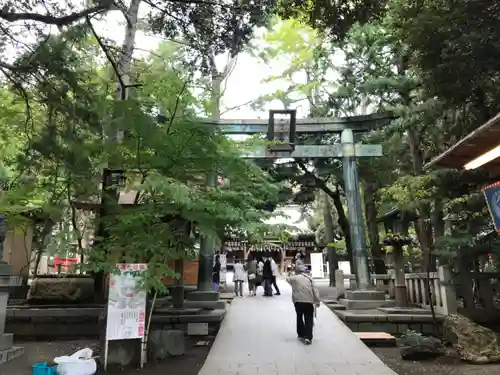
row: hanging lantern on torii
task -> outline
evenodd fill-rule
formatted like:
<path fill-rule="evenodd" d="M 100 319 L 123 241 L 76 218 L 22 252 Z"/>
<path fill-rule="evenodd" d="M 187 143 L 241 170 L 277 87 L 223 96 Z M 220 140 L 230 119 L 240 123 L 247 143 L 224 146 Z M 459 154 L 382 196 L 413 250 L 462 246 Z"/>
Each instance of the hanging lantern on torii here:
<path fill-rule="evenodd" d="M 292 109 L 286 109 L 282 110 L 269 110 L 269 124 L 267 136 L 267 140 L 273 143 L 268 147 L 270 152 L 293 152 L 295 148 L 296 124 L 296 110 Z"/>

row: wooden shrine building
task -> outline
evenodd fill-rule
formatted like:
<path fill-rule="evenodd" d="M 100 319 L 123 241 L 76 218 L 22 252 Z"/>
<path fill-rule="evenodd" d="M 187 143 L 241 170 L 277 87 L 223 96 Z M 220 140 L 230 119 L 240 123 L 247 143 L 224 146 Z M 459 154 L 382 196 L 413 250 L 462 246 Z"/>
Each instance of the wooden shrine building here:
<path fill-rule="evenodd" d="M 245 239 L 235 236 L 230 238 L 225 241 L 222 247 L 222 252 L 226 254 L 228 266 L 231 266 L 237 259 L 241 261 L 246 260 L 249 252 L 265 252 L 272 255 L 277 264 L 281 265 L 281 269 L 285 270 L 287 266 L 291 264 L 296 255 L 300 250 L 305 256 L 305 265 L 310 264 L 310 253 L 319 250 L 315 238 L 315 234 L 301 234 L 295 236 L 288 243 L 283 243 L 276 239 L 271 238 L 255 244 L 249 244 Z"/>

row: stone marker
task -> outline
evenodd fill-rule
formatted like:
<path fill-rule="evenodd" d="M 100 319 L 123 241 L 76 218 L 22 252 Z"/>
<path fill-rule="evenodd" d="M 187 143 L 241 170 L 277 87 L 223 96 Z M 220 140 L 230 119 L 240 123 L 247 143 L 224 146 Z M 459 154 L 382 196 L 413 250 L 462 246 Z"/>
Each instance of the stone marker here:
<path fill-rule="evenodd" d="M 342 298 L 344 298 L 345 292 L 344 278 L 344 274 L 342 270 L 341 269 L 337 269 L 336 271 L 335 269 L 335 285 L 337 292 L 337 299 Z"/>
<path fill-rule="evenodd" d="M 94 280 L 90 277 L 45 277 L 41 276 L 32 281 L 27 297 L 27 301 L 31 304 L 35 304 L 78 303 L 86 303 L 93 302 L 94 298 Z"/>
<path fill-rule="evenodd" d="M 180 330 L 155 330 L 151 332 L 148 342 L 149 357 L 155 360 L 159 360 L 174 356 L 180 356 L 185 354 L 185 345 L 184 332 Z"/>
<path fill-rule="evenodd" d="M 0 262 L 0 365 L 16 358 L 22 355 L 25 350 L 21 347 L 13 347 L 13 334 L 5 333 L 5 325 L 7 310 L 7 305 L 9 294 L 9 287 L 11 284 L 11 269 L 9 265 Z"/>

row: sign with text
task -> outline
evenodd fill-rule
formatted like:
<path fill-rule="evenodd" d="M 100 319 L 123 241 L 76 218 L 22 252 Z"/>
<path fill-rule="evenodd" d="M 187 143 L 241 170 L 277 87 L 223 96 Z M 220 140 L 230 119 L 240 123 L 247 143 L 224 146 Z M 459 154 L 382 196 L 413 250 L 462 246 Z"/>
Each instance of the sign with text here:
<path fill-rule="evenodd" d="M 495 183 L 487 186 L 482 189 L 489 209 L 490 213 L 492 217 L 496 232 L 500 234 L 500 181 Z"/>
<path fill-rule="evenodd" d="M 227 258 L 226 254 L 219 254 L 219 260 L 221 264 L 220 277 L 220 283 L 223 284 L 227 282 Z"/>
<path fill-rule="evenodd" d="M 145 290 L 140 289 L 140 283 L 144 273 L 147 269 L 147 264 L 117 264 L 117 271 L 110 274 L 108 305 L 106 328 L 106 340 L 140 339 L 144 337 L 146 316 L 146 302 L 147 294 Z"/>

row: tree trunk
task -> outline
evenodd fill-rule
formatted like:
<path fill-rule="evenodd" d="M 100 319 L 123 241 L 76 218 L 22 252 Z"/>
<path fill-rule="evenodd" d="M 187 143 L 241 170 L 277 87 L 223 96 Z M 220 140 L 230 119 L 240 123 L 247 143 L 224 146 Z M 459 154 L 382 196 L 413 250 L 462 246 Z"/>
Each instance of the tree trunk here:
<path fill-rule="evenodd" d="M 431 216 L 431 211 L 428 203 L 416 201 L 418 218 L 417 223 L 419 236 L 418 237 L 422 252 L 422 257 L 424 269 L 435 270 L 436 266 L 435 257 L 431 254 L 433 246 L 432 226 L 430 222 Z M 421 142 L 421 136 L 418 129 L 413 126 L 409 126 L 406 130 L 408 137 L 408 143 L 413 166 L 413 174 L 416 176 L 421 175 L 423 171 L 424 161 Z M 408 68 L 409 58 L 407 52 L 402 52 L 398 66 L 398 76 L 405 77 Z M 402 89 L 399 93 L 401 98 L 402 104 L 408 107 L 412 104 L 412 100 L 409 89 Z"/>
<path fill-rule="evenodd" d="M 180 276 L 172 287 L 172 302 L 174 308 L 182 308 L 184 300 L 184 282 L 183 278 L 184 272 L 184 260 L 181 258 L 175 260 L 175 273 L 180 275 Z"/>
<path fill-rule="evenodd" d="M 48 239 L 51 235 L 54 224 L 50 219 L 45 219 L 43 228 L 40 234 L 40 238 L 35 241 L 36 250 L 35 257 L 34 269 L 33 273 L 33 277 L 36 277 L 38 274 L 38 269 L 40 264 L 41 258 L 44 252 L 47 245 Z"/>
<path fill-rule="evenodd" d="M 397 307 L 408 307 L 408 301 L 406 285 L 405 280 L 404 265 L 403 246 L 393 246 L 393 253 L 395 276 L 396 277 L 395 284 L 395 298 Z"/>
<path fill-rule="evenodd" d="M 344 236 L 346 247 L 347 254 L 350 264 L 351 269 L 351 273 L 355 273 L 353 258 L 352 243 L 351 243 L 349 223 L 348 219 L 343 206 L 341 197 L 340 192 L 338 188 L 333 192 L 323 181 L 319 187 L 332 199 L 333 203 L 338 215 L 338 223 Z"/>
<path fill-rule="evenodd" d="M 371 254 L 373 260 L 374 268 L 376 274 L 386 274 L 387 272 L 386 266 L 382 255 L 377 220 L 378 213 L 375 202 L 376 187 L 374 183 L 364 182 L 364 194 L 365 212 L 368 231 L 368 235 L 370 244 Z"/>
<path fill-rule="evenodd" d="M 128 96 L 128 86 L 130 83 L 130 73 L 132 57 L 134 49 L 135 38 L 137 30 L 139 8 L 142 0 L 132 0 L 128 9 L 126 16 L 127 20 L 124 39 L 119 60 L 116 63 L 117 85 L 116 100 L 126 100 Z M 104 243 L 109 236 L 103 224 L 106 217 L 110 215 L 113 208 L 118 203 L 119 195 L 119 191 L 117 187 L 113 186 L 112 181 L 113 172 L 108 169 L 104 169 L 102 179 L 102 193 L 98 222 L 97 237 Z M 101 271 L 94 275 L 96 295 L 102 299 L 106 296 L 106 282 L 104 272 Z M 123 133 L 118 130 L 116 136 L 119 141 Z M 123 178 L 123 172 L 120 172 L 118 178 Z"/>
<path fill-rule="evenodd" d="M 321 201 L 322 205 L 321 205 L 324 223 L 325 233 L 325 241 L 327 244 L 328 253 L 329 271 L 329 282 L 330 286 L 335 286 L 335 270 L 339 269 L 338 263 L 338 259 L 336 251 L 336 248 L 332 246 L 328 246 L 328 243 L 334 242 L 335 234 L 335 229 L 333 220 L 332 215 L 332 207 L 329 196 L 323 192 Z"/>
<path fill-rule="evenodd" d="M 116 100 L 127 100 L 128 96 L 128 90 L 130 83 L 130 72 L 138 21 L 139 8 L 142 0 L 132 0 L 126 14 L 126 26 L 124 40 L 119 58 L 116 62 L 117 85 Z M 112 214 L 119 200 L 119 188 L 116 186 L 117 180 L 123 181 L 124 177 L 124 171 L 114 171 L 117 178 L 112 181 L 113 173 L 110 169 L 105 168 L 103 172 L 101 205 L 100 203 L 97 236 L 104 243 L 108 242 L 109 234 L 103 222 L 108 216 Z M 94 275 L 95 283 L 96 296 L 103 300 L 107 297 L 107 281 L 104 273 L 102 271 Z M 105 348 L 106 332 L 107 310 L 107 303 L 100 320 L 100 340 L 101 348 Z M 141 345 L 138 341 L 136 357 L 141 359 Z M 118 346 L 124 344 L 119 341 L 109 341 L 110 348 L 114 345 Z M 116 135 L 116 140 L 120 142 L 123 132 L 118 129 Z M 104 364 L 104 351 L 101 351 L 100 359 Z M 136 365 L 142 365 L 142 363 L 137 363 Z"/>
<path fill-rule="evenodd" d="M 434 242 L 444 235 L 445 233 L 445 223 L 444 219 L 442 203 L 440 200 L 436 200 L 434 205 L 434 209 L 432 213 L 431 220 L 434 230 Z"/>

